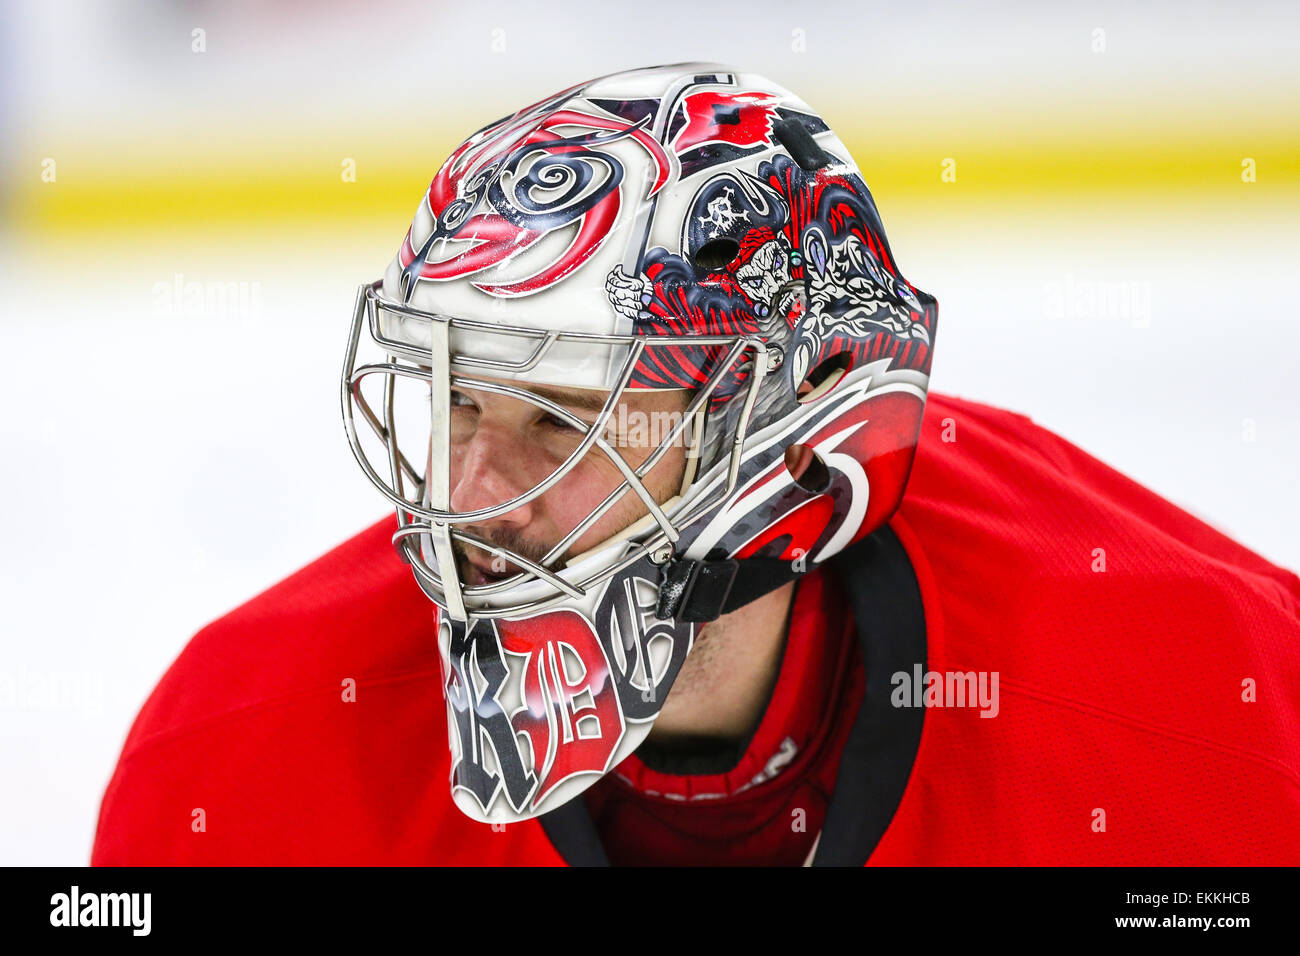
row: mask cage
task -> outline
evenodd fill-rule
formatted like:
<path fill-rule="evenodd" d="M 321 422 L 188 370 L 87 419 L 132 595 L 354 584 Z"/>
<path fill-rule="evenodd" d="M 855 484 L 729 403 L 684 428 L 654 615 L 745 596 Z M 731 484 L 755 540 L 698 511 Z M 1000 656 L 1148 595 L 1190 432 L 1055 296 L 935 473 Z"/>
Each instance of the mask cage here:
<path fill-rule="evenodd" d="M 667 562 L 683 530 L 723 505 L 735 491 L 752 413 L 764 375 L 780 355 L 757 336 L 649 336 L 560 331 L 508 326 L 423 311 L 382 298 L 377 281 L 359 287 L 340 384 L 342 414 L 350 449 L 366 477 L 396 508 L 399 526 L 391 541 L 404 561 L 411 565 L 421 589 L 454 619 L 519 617 L 571 600 L 579 600 L 620 571 L 647 556 L 657 563 Z M 498 393 L 529 403 L 565 421 L 584 434 L 578 446 L 545 479 L 513 499 L 473 511 L 450 511 L 450 394 L 453 386 Z M 602 435 L 645 350 L 718 345 L 726 350 L 680 419 L 645 460 L 634 469 Z M 593 448 L 601 452 L 617 467 L 624 480 L 538 562 L 492 544 L 456 526 L 497 517 L 539 497 L 557 483 Z M 748 366 L 748 386 L 731 399 L 742 403 L 725 463 L 726 477 L 703 501 L 693 501 L 688 489 L 666 513 L 641 480 L 708 407 L 709 401 L 737 362 Z M 601 412 L 590 424 L 545 397 L 518 386 L 450 371 L 452 366 L 483 369 L 484 374 L 526 375 L 559 343 L 581 343 L 626 349 Z M 608 561 L 574 582 L 553 566 L 575 540 L 630 491 L 642 500 L 651 524 Z M 393 390 L 397 379 L 414 379 L 430 385 L 428 457 L 423 474 L 399 448 Z M 476 546 L 523 569 L 511 577 L 484 585 L 464 586 L 452 550 L 453 540 Z M 451 330 L 462 333 L 510 336 L 535 343 L 529 353 L 514 361 L 449 353 Z M 428 324 L 430 346 L 427 350 L 384 334 L 378 320 L 380 311 Z M 355 416 L 357 410 L 385 448 L 388 481 L 375 468 L 358 438 Z M 363 326 L 386 354 L 385 362 L 356 365 Z M 384 376 L 384 403 L 378 413 L 362 394 L 361 383 L 372 374 Z M 431 545 L 436 568 L 426 560 L 416 541 L 421 536 Z M 513 602 L 504 600 L 505 593 L 523 588 L 528 594 Z M 695 475 L 695 486 L 705 486 L 702 475 Z"/>

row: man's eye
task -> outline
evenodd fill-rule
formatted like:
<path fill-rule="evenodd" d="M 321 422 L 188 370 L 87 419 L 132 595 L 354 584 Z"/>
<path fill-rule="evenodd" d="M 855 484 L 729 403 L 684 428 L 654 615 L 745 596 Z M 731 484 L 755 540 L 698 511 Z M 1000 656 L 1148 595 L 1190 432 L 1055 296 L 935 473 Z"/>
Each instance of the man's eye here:
<path fill-rule="evenodd" d="M 542 417 L 541 421 L 545 426 L 561 429 L 578 431 L 579 428 L 567 420 L 553 414 L 548 413 Z"/>
<path fill-rule="evenodd" d="M 459 407 L 472 408 L 476 407 L 473 401 L 465 393 L 454 390 L 450 392 L 450 403 L 452 407 Z"/>

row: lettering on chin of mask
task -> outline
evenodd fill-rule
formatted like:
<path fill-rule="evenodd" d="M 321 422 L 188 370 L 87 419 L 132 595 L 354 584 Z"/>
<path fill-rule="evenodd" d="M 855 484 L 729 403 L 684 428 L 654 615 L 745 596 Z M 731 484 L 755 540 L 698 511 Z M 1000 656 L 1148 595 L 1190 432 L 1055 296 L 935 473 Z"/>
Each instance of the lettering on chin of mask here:
<path fill-rule="evenodd" d="M 694 639 L 694 625 L 655 619 L 657 592 L 650 569 L 636 566 L 611 580 L 589 618 L 583 609 L 560 608 L 520 620 L 440 621 L 439 639 L 453 760 L 452 789 L 469 793 L 486 818 L 523 819 L 549 810 L 548 801 L 566 783 L 586 773 L 593 783 L 639 745 L 656 717 Z M 567 787 L 563 799 L 575 795 Z"/>

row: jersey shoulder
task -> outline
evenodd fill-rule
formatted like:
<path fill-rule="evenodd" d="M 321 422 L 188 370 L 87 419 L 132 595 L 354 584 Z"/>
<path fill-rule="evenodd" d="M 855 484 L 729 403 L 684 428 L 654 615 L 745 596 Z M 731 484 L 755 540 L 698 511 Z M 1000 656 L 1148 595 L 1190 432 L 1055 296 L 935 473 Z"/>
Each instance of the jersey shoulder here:
<path fill-rule="evenodd" d="M 436 663 L 432 608 L 389 542 L 397 523 L 394 515 L 381 520 L 196 632 L 168 669 L 142 709 L 124 747 L 124 755 L 156 736 L 239 709 L 326 687 L 337 690 L 341 673 L 355 676 L 383 674 Z"/>
<path fill-rule="evenodd" d="M 879 859 L 942 862 L 973 858 L 1014 863 L 1172 864 L 1294 861 L 1294 839 L 1300 831 L 1300 740 L 1294 714 L 1294 688 L 1300 685 L 1300 579 L 1025 416 L 979 403 L 930 393 L 910 483 L 893 525 L 915 568 L 926 620 L 926 672 L 984 677 L 994 692 L 988 709 L 929 708 L 916 765 L 914 795 L 943 791 L 943 806 L 907 804 Z M 1100 839 L 1078 809 L 1103 808 L 1123 822 L 1121 839 Z"/>
<path fill-rule="evenodd" d="M 896 523 L 918 573 L 925 604 L 929 650 L 939 669 L 999 671 L 1004 693 L 1036 695 L 1038 701 L 1088 711 L 1112 725 L 1156 727 L 1271 762 L 1283 757 L 1294 780 L 1300 783 L 1300 744 L 1291 719 L 1293 688 L 1300 685 L 1300 579 L 1019 413 L 934 394 L 928 401 L 917 458 Z"/>
<path fill-rule="evenodd" d="M 446 749 L 433 609 L 390 544 L 395 515 L 377 523 L 197 632 L 164 674 L 134 720 L 101 805 L 92 863 L 170 864 L 259 859 L 314 859 L 311 835 L 330 832 L 311 808 L 329 808 L 332 817 L 375 818 L 362 810 L 404 788 L 427 789 L 423 773 L 445 774 L 441 759 L 430 760 L 415 779 L 397 741 L 437 757 Z M 191 839 L 191 815 L 200 810 L 221 827 L 203 840 Z M 338 772 L 373 756 L 380 763 L 367 775 Z"/>
<path fill-rule="evenodd" d="M 1280 567 L 1021 413 L 932 391 L 927 401 L 918 450 L 902 507 L 914 524 L 932 524 L 945 519 L 951 530 L 982 538 L 980 544 L 1002 543 L 1050 566 L 1065 557 L 1062 568 L 1094 574 L 1119 570 L 1151 577 L 1209 574 L 1215 580 L 1249 579 L 1267 598 L 1295 615 L 1300 612 L 1300 579 L 1293 571 Z M 1076 560 L 1082 547 L 1090 560 L 1082 565 Z"/>

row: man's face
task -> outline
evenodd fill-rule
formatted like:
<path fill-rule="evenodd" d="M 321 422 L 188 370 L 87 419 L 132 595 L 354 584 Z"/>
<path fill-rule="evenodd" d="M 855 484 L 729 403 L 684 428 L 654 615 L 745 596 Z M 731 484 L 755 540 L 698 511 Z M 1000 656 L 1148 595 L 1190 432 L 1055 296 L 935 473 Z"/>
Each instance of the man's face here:
<path fill-rule="evenodd" d="M 491 507 L 526 493 L 550 475 L 580 444 L 584 435 L 576 427 L 531 402 L 469 387 L 453 387 L 451 397 L 450 470 L 450 509 L 461 513 Z M 458 527 L 540 564 L 547 553 L 623 483 L 623 474 L 605 453 L 594 445 L 563 478 L 541 495 L 500 516 Z M 688 390 L 653 391 L 626 389 L 602 432 L 607 440 L 633 470 L 646 461 L 681 418 L 691 396 Z M 629 488 L 615 504 L 568 546 L 557 568 L 569 557 L 590 549 L 648 513 L 642 500 Z M 657 502 L 663 503 L 679 492 L 686 464 L 688 427 L 642 480 Z M 479 547 L 454 543 L 462 580 L 468 586 L 484 585 L 511 576 L 519 569 Z M 590 426 L 609 397 L 606 391 L 513 383 L 553 402 Z"/>

